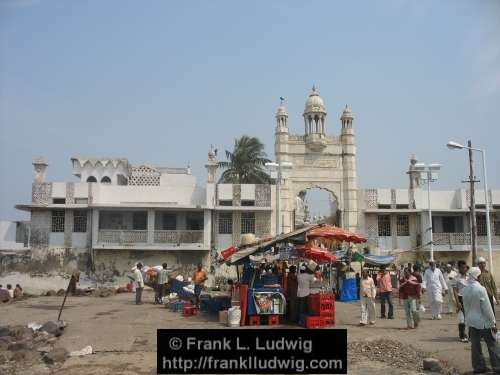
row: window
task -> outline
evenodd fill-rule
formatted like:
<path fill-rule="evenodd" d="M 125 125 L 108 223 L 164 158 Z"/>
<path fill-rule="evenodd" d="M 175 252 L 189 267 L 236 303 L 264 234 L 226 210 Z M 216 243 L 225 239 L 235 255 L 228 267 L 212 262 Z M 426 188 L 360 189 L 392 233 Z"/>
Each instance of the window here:
<path fill-rule="evenodd" d="M 409 209 L 409 205 L 407 204 L 397 204 L 396 207 L 398 209 Z"/>
<path fill-rule="evenodd" d="M 500 236 L 500 220 L 497 220 L 493 222 L 493 232 L 495 236 Z"/>
<path fill-rule="evenodd" d="M 55 210 L 57 211 L 52 211 L 52 222 L 51 231 L 54 232 L 64 232 L 65 216 L 65 212 L 62 210 Z"/>
<path fill-rule="evenodd" d="M 147 212 L 134 212 L 133 215 L 133 230 L 146 230 L 147 228 Z"/>
<path fill-rule="evenodd" d="M 485 215 L 477 215 L 476 217 L 477 235 L 480 236 L 487 236 L 486 217 Z"/>
<path fill-rule="evenodd" d="M 222 206 L 232 206 L 232 200 L 219 200 L 219 205 Z"/>
<path fill-rule="evenodd" d="M 255 201 L 253 200 L 242 200 L 241 202 L 241 206 L 255 206 Z"/>
<path fill-rule="evenodd" d="M 219 213 L 219 217 L 218 226 L 219 227 L 218 232 L 220 234 L 232 234 L 233 230 L 232 225 L 233 227 L 232 217 L 232 213 L 230 212 L 228 213 Z"/>
<path fill-rule="evenodd" d="M 162 230 L 176 230 L 177 228 L 177 218 L 175 213 L 163 213 L 162 216 Z"/>
<path fill-rule="evenodd" d="M 241 214 L 241 234 L 254 233 L 255 233 L 255 213 L 251 212 L 245 212 Z"/>
<path fill-rule="evenodd" d="M 101 180 L 101 183 L 110 184 L 111 184 L 111 180 L 108 176 L 104 176 Z"/>
<path fill-rule="evenodd" d="M 397 218 L 397 236 L 409 236 L 409 216 L 407 215 L 398 215 Z"/>
<path fill-rule="evenodd" d="M 443 233 L 455 233 L 456 231 L 455 221 L 455 217 L 451 216 L 444 216 L 443 215 L 442 220 Z"/>
<path fill-rule="evenodd" d="M 188 213 L 186 219 L 186 229 L 189 230 L 203 230 L 204 228 L 204 216 L 203 212 L 197 212 L 195 213 Z"/>
<path fill-rule="evenodd" d="M 86 181 L 89 182 L 97 182 L 97 179 L 93 176 L 89 176 Z"/>
<path fill-rule="evenodd" d="M 378 207 L 380 209 L 390 209 L 391 207 L 391 205 L 379 204 Z"/>
<path fill-rule="evenodd" d="M 75 204 L 88 204 L 88 198 L 75 198 Z"/>
<path fill-rule="evenodd" d="M 53 204 L 64 204 L 66 203 L 66 199 L 64 198 L 53 198 Z"/>
<path fill-rule="evenodd" d="M 390 216 L 386 215 L 380 215 L 382 216 L 378 216 L 378 236 L 381 237 L 391 236 L 391 223 Z"/>
<path fill-rule="evenodd" d="M 87 212 L 85 211 L 75 211 L 74 214 L 73 232 L 79 233 L 83 233 L 87 232 Z"/>

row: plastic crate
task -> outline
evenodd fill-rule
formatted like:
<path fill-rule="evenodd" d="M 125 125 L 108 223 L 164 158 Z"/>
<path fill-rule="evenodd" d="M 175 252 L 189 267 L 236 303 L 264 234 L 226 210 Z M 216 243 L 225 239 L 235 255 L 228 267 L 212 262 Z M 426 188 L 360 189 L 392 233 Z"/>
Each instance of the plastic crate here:
<path fill-rule="evenodd" d="M 258 315 L 253 315 L 249 316 L 249 325 L 252 326 L 258 326 L 260 325 L 261 317 Z"/>
<path fill-rule="evenodd" d="M 324 318 L 330 317 L 334 317 L 335 315 L 335 311 L 334 309 L 332 310 L 322 310 L 318 313 L 320 314 L 310 314 L 312 315 L 326 317 Z"/>
<path fill-rule="evenodd" d="M 325 323 L 328 326 L 335 326 L 335 317 L 333 316 L 331 317 L 324 317 Z"/>
<path fill-rule="evenodd" d="M 197 315 L 198 309 L 197 307 L 191 304 L 185 304 L 183 307 L 183 316 L 192 316 Z"/>
<path fill-rule="evenodd" d="M 279 315 L 269 315 L 267 319 L 267 324 L 270 325 L 279 325 Z"/>
<path fill-rule="evenodd" d="M 325 328 L 326 326 L 325 318 L 324 317 L 316 316 L 308 316 L 305 323 L 305 327 L 309 329 Z"/>
<path fill-rule="evenodd" d="M 183 301 L 176 301 L 171 304 L 171 311 L 175 312 L 179 312 L 183 311 L 183 308 L 186 303 Z"/>
<path fill-rule="evenodd" d="M 335 299 L 333 294 L 329 293 L 319 293 L 317 294 L 313 294 L 309 296 L 308 301 L 309 312 L 314 315 L 322 315 L 321 312 L 324 311 L 335 311 Z"/>

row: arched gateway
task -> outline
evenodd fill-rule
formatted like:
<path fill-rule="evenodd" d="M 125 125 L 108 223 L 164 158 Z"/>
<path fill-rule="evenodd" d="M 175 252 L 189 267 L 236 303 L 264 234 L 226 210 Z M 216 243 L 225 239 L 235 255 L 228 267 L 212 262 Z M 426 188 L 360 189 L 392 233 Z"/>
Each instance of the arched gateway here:
<path fill-rule="evenodd" d="M 320 188 L 330 192 L 337 208 L 340 212 L 340 226 L 356 232 L 358 219 L 357 198 L 356 153 L 355 138 L 353 126 L 353 116 L 350 108 L 346 106 L 340 118 L 341 122 L 341 129 L 340 136 L 331 136 L 326 134 L 326 108 L 314 85 L 305 105 L 303 116 L 304 120 L 304 135 L 295 135 L 289 134 L 288 123 L 288 115 L 282 103 L 278 108 L 276 115 L 275 142 L 275 154 L 277 163 L 290 162 L 294 164 L 280 188 L 280 200 L 282 227 L 280 231 L 287 232 L 303 224 L 303 201 L 304 191 L 313 188 Z"/>

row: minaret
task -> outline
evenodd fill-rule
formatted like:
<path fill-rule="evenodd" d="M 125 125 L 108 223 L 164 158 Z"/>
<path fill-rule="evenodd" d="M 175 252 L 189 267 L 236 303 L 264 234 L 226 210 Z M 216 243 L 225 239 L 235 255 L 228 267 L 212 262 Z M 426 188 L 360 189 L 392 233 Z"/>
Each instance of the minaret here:
<path fill-rule="evenodd" d="M 216 171 L 218 166 L 217 163 L 217 151 L 212 144 L 208 153 L 208 160 L 205 166 L 207 169 L 207 174 L 206 197 L 206 203 L 208 208 L 214 208 L 216 203 Z"/>
<path fill-rule="evenodd" d="M 305 135 L 312 134 L 325 134 L 326 130 L 325 126 L 326 116 L 327 115 L 323 100 L 319 95 L 317 91 L 315 86 L 313 85 L 311 92 L 306 102 L 304 111 L 303 115 L 305 124 Z"/>
<path fill-rule="evenodd" d="M 343 169 L 343 182 L 344 210 L 342 224 L 344 228 L 354 231 L 358 230 L 357 229 L 358 216 L 357 201 L 356 152 L 355 136 L 353 126 L 353 120 L 354 118 L 351 109 L 346 105 L 341 117 L 341 122 L 342 126 L 341 133 L 342 157 Z"/>
<path fill-rule="evenodd" d="M 277 110 L 275 118 L 276 118 L 276 128 L 275 132 L 276 134 L 283 133 L 288 133 L 288 115 L 286 109 L 283 104 L 285 98 L 281 97 L 280 100 L 280 105 Z"/>
<path fill-rule="evenodd" d="M 421 177 L 420 172 L 415 170 L 415 166 L 418 162 L 416 157 L 413 153 L 410 158 L 410 162 L 409 169 L 407 173 L 409 176 L 409 188 L 408 192 L 409 196 L 409 209 L 416 209 L 415 193 L 415 189 L 419 189 L 421 186 Z"/>
<path fill-rule="evenodd" d="M 280 96 L 280 104 L 276 112 L 275 119 L 276 117 L 275 138 L 275 156 L 277 162 L 283 161 L 280 155 L 288 151 L 288 144 L 287 146 L 289 132 L 288 125 L 288 115 L 286 109 L 284 105 L 284 98 Z"/>
<path fill-rule="evenodd" d="M 34 179 L 34 183 L 41 184 L 45 182 L 45 173 L 48 165 L 46 161 L 42 158 L 38 158 L 33 161 L 34 171 L 35 169 L 36 174 Z"/>

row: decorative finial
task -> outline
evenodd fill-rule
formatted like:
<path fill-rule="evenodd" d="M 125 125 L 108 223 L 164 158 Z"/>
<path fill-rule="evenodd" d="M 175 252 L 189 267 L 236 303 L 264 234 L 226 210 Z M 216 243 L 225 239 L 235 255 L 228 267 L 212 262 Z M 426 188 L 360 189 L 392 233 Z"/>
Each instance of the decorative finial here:
<path fill-rule="evenodd" d="M 283 106 L 283 102 L 285 101 L 285 98 L 280 96 L 280 106 Z"/>
<path fill-rule="evenodd" d="M 316 88 L 314 84 L 313 84 L 312 88 L 312 92 L 315 93 L 316 92 Z"/>

